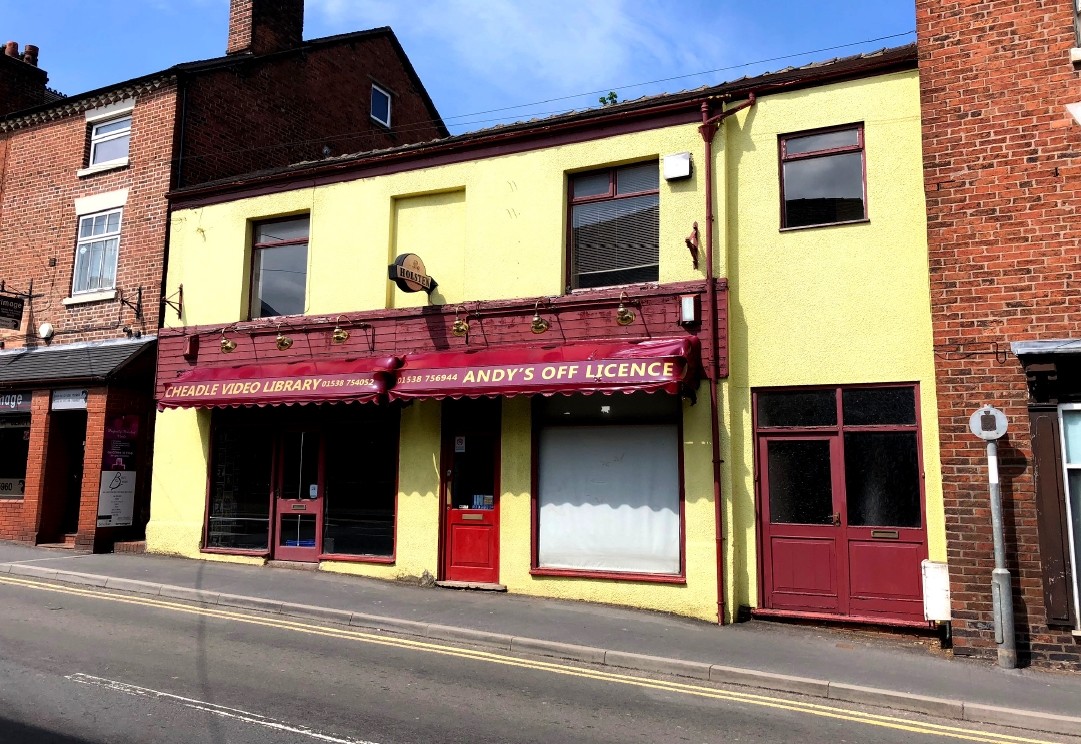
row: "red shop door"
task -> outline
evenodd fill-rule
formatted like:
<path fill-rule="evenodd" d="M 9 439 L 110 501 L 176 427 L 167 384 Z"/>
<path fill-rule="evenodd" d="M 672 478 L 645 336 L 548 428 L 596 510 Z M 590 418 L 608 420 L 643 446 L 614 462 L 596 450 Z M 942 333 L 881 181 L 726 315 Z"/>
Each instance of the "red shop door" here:
<path fill-rule="evenodd" d="M 765 604 L 768 609 L 808 613 L 825 613 L 867 620 L 923 623 L 922 590 L 920 564 L 927 556 L 916 438 L 914 431 L 849 431 L 843 436 L 767 436 L 759 438 Z"/>
<path fill-rule="evenodd" d="M 840 521 L 843 503 L 842 486 L 838 481 L 839 471 L 833 464 L 839 459 L 839 438 L 827 437 L 778 438 L 764 437 L 759 440 L 762 493 L 763 566 L 767 605 L 770 609 L 793 610 L 847 614 L 844 568 Z"/>
<path fill-rule="evenodd" d="M 321 551 L 323 519 L 323 495 L 322 438 L 318 432 L 306 431 L 288 431 L 279 436 L 275 450 L 273 490 L 275 515 L 274 520 L 275 527 L 272 554 L 273 559 L 307 562 L 316 562 Z"/>
<path fill-rule="evenodd" d="M 443 492 L 442 496 L 445 509 L 443 551 L 443 576 L 444 580 L 480 583 L 499 583 L 499 511 L 500 399 L 448 399 L 443 403 L 442 448 Z"/>

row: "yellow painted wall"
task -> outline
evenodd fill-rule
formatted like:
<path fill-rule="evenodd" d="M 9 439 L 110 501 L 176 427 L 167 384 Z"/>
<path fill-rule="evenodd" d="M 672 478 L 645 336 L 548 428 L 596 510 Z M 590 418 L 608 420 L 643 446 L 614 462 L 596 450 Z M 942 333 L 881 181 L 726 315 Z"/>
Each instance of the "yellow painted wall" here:
<path fill-rule="evenodd" d="M 726 154 L 728 233 L 724 249 L 731 289 L 730 326 L 731 375 L 725 386 L 725 428 L 731 432 L 730 484 L 727 504 L 727 558 L 734 574 L 727 596 L 729 606 L 757 603 L 751 389 L 770 386 L 819 385 L 878 382 L 918 382 L 920 396 L 930 559 L 946 560 L 932 345 L 917 72 L 911 71 L 768 97 L 728 121 Z M 869 223 L 779 231 L 778 135 L 856 122 L 864 122 Z"/>
<path fill-rule="evenodd" d="M 728 120 L 715 140 L 717 273 L 731 281 L 731 376 L 721 388 L 726 604 L 729 620 L 740 604 L 756 604 L 757 589 L 750 389 L 757 386 L 917 380 L 921 387 L 931 558 L 945 558 L 935 415 L 916 72 L 762 97 L 755 107 Z M 697 280 L 683 240 L 695 220 L 704 229 L 703 144 L 695 124 L 275 194 L 174 213 L 166 293 L 184 284 L 184 316 L 177 326 L 227 324 L 244 318 L 250 221 L 309 211 L 311 215 L 307 316 L 416 305 L 425 296 L 387 288 L 386 265 L 399 252 L 418 252 L 440 285 L 435 301 L 447 303 L 562 294 L 564 278 L 567 173 L 692 151 L 693 178 L 660 185 L 661 282 Z M 507 399 L 503 406 L 500 579 L 513 592 L 627 604 L 716 620 L 717 589 L 708 389 L 702 384 L 697 405 L 684 404 L 684 469 L 686 500 L 686 586 L 530 576 L 530 407 L 527 399 Z M 778 231 L 777 134 L 856 121 L 866 122 L 870 223 L 861 225 L 782 232 Z M 402 420 L 396 564 L 326 563 L 323 569 L 391 579 L 437 573 L 439 403 L 425 401 L 405 409 Z M 148 534 L 149 550 L 197 555 L 204 506 L 208 419 L 190 412 L 170 411 L 159 415 L 152 518 Z"/>

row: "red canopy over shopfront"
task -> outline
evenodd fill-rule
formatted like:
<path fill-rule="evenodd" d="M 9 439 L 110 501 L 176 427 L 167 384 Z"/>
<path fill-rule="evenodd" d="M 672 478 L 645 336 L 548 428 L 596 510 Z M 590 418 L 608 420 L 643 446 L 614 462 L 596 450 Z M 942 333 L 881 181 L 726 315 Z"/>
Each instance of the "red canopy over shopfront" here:
<path fill-rule="evenodd" d="M 662 391 L 677 395 L 694 389 L 699 371 L 699 342 L 695 336 L 677 338 L 500 348 L 463 351 L 409 354 L 396 372 L 397 381 L 387 394 L 391 400 L 400 399 L 482 397 L 569 393 Z"/>
<path fill-rule="evenodd" d="M 386 390 L 388 373 L 399 363 L 398 357 L 389 356 L 369 359 L 345 360 L 313 360 L 282 364 L 248 365 L 232 367 L 197 368 L 175 379 L 163 383 L 164 390 L 158 401 L 158 408 L 266 406 L 330 402 L 372 402 Z"/>

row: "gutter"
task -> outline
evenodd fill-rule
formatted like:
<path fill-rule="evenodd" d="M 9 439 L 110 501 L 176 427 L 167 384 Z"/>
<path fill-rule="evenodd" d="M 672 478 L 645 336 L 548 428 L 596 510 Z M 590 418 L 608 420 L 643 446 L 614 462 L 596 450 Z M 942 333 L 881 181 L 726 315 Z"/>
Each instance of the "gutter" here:
<path fill-rule="evenodd" d="M 703 100 L 700 105 L 702 121 L 699 131 L 704 141 L 706 218 L 705 223 L 705 254 L 707 281 L 707 299 L 710 309 L 709 331 L 712 353 L 707 377 L 709 381 L 710 395 L 713 495 L 715 507 L 715 520 L 718 620 L 718 624 L 724 624 L 724 541 L 722 512 L 721 465 L 718 390 L 719 364 L 719 325 L 717 319 L 717 280 L 715 275 L 713 247 L 714 243 L 713 226 L 715 217 L 713 207 L 714 194 L 713 155 L 713 139 L 724 120 L 734 114 L 755 104 L 757 95 L 751 90 L 745 102 L 710 117 L 710 99 Z"/>

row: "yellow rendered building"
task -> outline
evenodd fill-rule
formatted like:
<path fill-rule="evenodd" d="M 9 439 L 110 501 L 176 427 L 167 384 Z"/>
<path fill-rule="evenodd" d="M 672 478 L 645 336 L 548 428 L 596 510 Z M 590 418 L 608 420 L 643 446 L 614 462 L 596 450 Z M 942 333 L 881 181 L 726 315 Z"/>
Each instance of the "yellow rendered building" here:
<path fill-rule="evenodd" d="M 159 337 L 156 439 L 148 551 L 212 560 L 317 562 L 321 570 L 625 605 L 729 622 L 740 612 L 923 625 L 921 560 L 945 561 L 929 301 L 915 49 L 904 47 L 690 92 L 656 97 L 411 146 L 320 161 L 173 194 L 166 295 L 180 299 Z"/>

